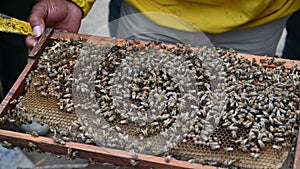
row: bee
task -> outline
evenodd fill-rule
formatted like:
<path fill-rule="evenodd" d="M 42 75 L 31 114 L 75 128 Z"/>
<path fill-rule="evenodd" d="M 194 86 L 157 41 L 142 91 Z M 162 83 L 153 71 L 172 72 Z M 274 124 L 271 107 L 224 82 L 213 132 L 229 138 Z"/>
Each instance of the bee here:
<path fill-rule="evenodd" d="M 250 151 L 258 153 L 259 151 L 260 153 L 260 149 L 255 145 L 255 146 L 250 148 Z"/>
<path fill-rule="evenodd" d="M 234 164 L 234 163 L 238 161 L 239 160 L 233 159 L 229 160 L 225 160 L 224 162 L 224 165 L 230 166 Z"/>
<path fill-rule="evenodd" d="M 200 160 L 198 159 L 189 159 L 188 162 L 191 163 L 200 163 Z"/>
<path fill-rule="evenodd" d="M 232 117 L 231 120 L 234 124 L 239 124 L 240 122 L 236 120 L 236 118 Z M 233 127 L 233 126 L 229 126 L 229 127 Z M 234 127 L 236 127 L 234 126 Z"/>
<path fill-rule="evenodd" d="M 71 138 L 64 136 L 60 138 L 63 140 L 66 141 L 71 141 Z"/>
<path fill-rule="evenodd" d="M 80 126 L 79 129 L 81 131 L 86 131 L 87 128 L 84 126 Z"/>
<path fill-rule="evenodd" d="M 94 139 L 90 138 L 87 138 L 85 141 L 86 144 L 94 144 Z"/>
<path fill-rule="evenodd" d="M 241 145 L 239 148 L 244 152 L 247 152 L 248 150 L 248 149 L 245 145 Z"/>
<path fill-rule="evenodd" d="M 142 134 L 140 134 L 138 135 L 140 140 L 144 140 L 144 135 Z"/>
<path fill-rule="evenodd" d="M 262 140 L 264 142 L 271 142 L 270 138 L 266 137 L 263 137 Z"/>
<path fill-rule="evenodd" d="M 39 135 L 36 131 L 32 131 L 31 134 L 33 137 L 38 137 Z"/>
<path fill-rule="evenodd" d="M 37 148 L 37 146 L 33 143 L 32 142 L 28 142 L 28 146 L 31 148 Z"/>
<path fill-rule="evenodd" d="M 286 132 L 285 130 L 284 136 L 289 136 L 293 134 L 294 132 L 291 130 L 287 130 Z"/>
<path fill-rule="evenodd" d="M 274 138 L 273 134 L 270 132 L 268 134 L 268 138 L 271 140 L 275 139 Z"/>
<path fill-rule="evenodd" d="M 11 123 L 17 122 L 16 121 L 16 119 L 11 119 L 11 118 L 7 120 Z"/>
<path fill-rule="evenodd" d="M 231 131 L 231 135 L 233 138 L 237 138 L 237 136 L 236 131 Z"/>
<path fill-rule="evenodd" d="M 228 130 L 232 130 L 237 131 L 238 129 L 238 127 L 233 125 L 233 124 L 227 127 Z"/>
<path fill-rule="evenodd" d="M 221 125 L 224 127 L 228 126 L 232 123 L 230 121 L 226 121 Z"/>
<path fill-rule="evenodd" d="M 45 75 L 39 75 L 39 78 L 44 79 L 46 79 L 47 76 Z"/>
<path fill-rule="evenodd" d="M 136 154 L 134 150 L 130 150 L 130 154 L 132 159 L 137 160 L 138 159 L 138 155 L 137 152 Z"/>
<path fill-rule="evenodd" d="M 262 140 L 258 140 L 258 145 L 259 143 L 260 148 L 263 148 L 261 149 L 265 148 L 265 145 L 263 141 Z"/>
<path fill-rule="evenodd" d="M 258 153 L 250 153 L 250 157 L 252 157 L 256 159 L 259 158 L 260 154 Z"/>
<path fill-rule="evenodd" d="M 116 116 L 114 115 L 113 115 L 109 117 L 108 120 L 109 121 L 111 122 L 115 120 Z"/>
<path fill-rule="evenodd" d="M 72 128 L 78 129 L 80 126 L 79 122 L 77 121 L 72 121 L 71 124 Z"/>
<path fill-rule="evenodd" d="M 34 81 L 33 86 L 37 87 L 41 85 L 41 83 L 39 82 L 35 82 Z"/>
<path fill-rule="evenodd" d="M 154 127 L 159 125 L 159 122 L 152 122 L 150 125 Z"/>
<path fill-rule="evenodd" d="M 220 149 L 220 145 L 218 143 L 214 142 L 212 143 L 210 143 L 210 147 L 213 151 L 214 150 Z"/>
<path fill-rule="evenodd" d="M 133 159 L 130 159 L 130 163 L 133 167 L 137 165 L 137 164 L 140 162 Z"/>
<path fill-rule="evenodd" d="M 125 118 L 125 120 L 121 120 L 120 123 L 121 124 L 125 124 L 123 125 L 128 124 L 128 122 Z"/>
<path fill-rule="evenodd" d="M 277 145 L 272 145 L 272 148 L 276 150 L 281 151 L 282 149 L 282 147 Z"/>
<path fill-rule="evenodd" d="M 269 129 L 271 132 L 274 132 L 275 130 L 273 126 L 270 126 Z"/>
<path fill-rule="evenodd" d="M 250 141 L 256 138 L 256 136 L 254 132 L 250 130 L 248 137 Z"/>
<path fill-rule="evenodd" d="M 106 111 L 102 113 L 104 114 L 103 115 L 106 117 L 110 117 L 114 115 L 113 111 Z M 106 109 L 106 108 L 105 107 L 105 109 Z"/>
<path fill-rule="evenodd" d="M 65 145 L 67 143 L 63 140 L 61 139 L 60 138 L 58 143 L 62 145 Z"/>
<path fill-rule="evenodd" d="M 169 163 L 171 160 L 173 158 L 169 155 L 165 157 L 165 162 Z"/>
<path fill-rule="evenodd" d="M 73 151 L 71 157 L 71 159 L 75 159 L 77 157 L 78 151 Z"/>
<path fill-rule="evenodd" d="M 96 116 L 97 115 L 102 112 L 102 109 L 99 109 L 95 111 Z"/>
<path fill-rule="evenodd" d="M 297 69 L 298 65 L 299 64 L 294 64 L 291 69 L 291 73 L 294 74 Z"/>
<path fill-rule="evenodd" d="M 164 127 L 168 127 L 172 122 L 172 120 L 171 119 L 167 119 L 163 121 L 164 125 Z"/>
<path fill-rule="evenodd" d="M 61 140 L 63 139 L 58 138 L 55 136 L 54 136 L 51 138 L 55 141 L 53 142 L 63 145 L 67 144 L 64 142 L 66 141 Z"/>
<path fill-rule="evenodd" d="M 206 165 L 214 166 L 218 165 L 218 162 L 212 161 L 205 161 L 201 164 Z"/>
<path fill-rule="evenodd" d="M 208 137 L 206 135 L 202 134 L 200 134 L 200 136 L 203 140 L 203 141 L 207 142 L 208 141 Z"/>
<path fill-rule="evenodd" d="M 121 132 L 122 130 L 119 126 L 115 125 L 115 128 L 117 132 Z"/>
<path fill-rule="evenodd" d="M 9 142 L 5 140 L 2 142 L 2 145 L 3 147 L 11 149 L 13 147 L 12 143 Z"/>
<path fill-rule="evenodd" d="M 225 152 L 230 152 L 234 151 L 234 148 L 230 147 L 226 147 L 225 149 L 224 147 Z"/>
<path fill-rule="evenodd" d="M 282 137 L 283 135 L 283 133 L 279 133 L 278 132 L 274 133 L 274 136 L 277 137 Z"/>
<path fill-rule="evenodd" d="M 47 97 L 48 95 L 46 92 L 42 91 L 40 93 L 43 97 Z"/>
<path fill-rule="evenodd" d="M 68 148 L 67 151 L 67 155 L 66 155 L 70 161 L 72 154 L 72 148 Z"/>
<path fill-rule="evenodd" d="M 276 124 L 281 126 L 282 124 L 283 126 L 282 122 L 281 122 L 276 118 L 273 119 L 275 123 Z"/>
<path fill-rule="evenodd" d="M 96 162 L 93 158 L 89 157 L 88 159 L 88 163 L 92 165 L 94 165 Z"/>
<path fill-rule="evenodd" d="M 275 140 L 274 138 L 275 142 L 284 142 L 286 140 L 284 138 L 276 137 L 275 136 Z"/>
<path fill-rule="evenodd" d="M 67 112 L 71 112 L 75 110 L 75 108 L 73 107 L 68 108 L 66 110 Z"/>
<path fill-rule="evenodd" d="M 18 103 L 18 100 L 16 99 L 14 99 L 9 102 L 10 105 L 14 105 Z"/>
<path fill-rule="evenodd" d="M 142 132 L 143 136 L 148 136 L 148 129 L 146 128 L 147 129 L 142 130 L 144 129 L 141 129 L 141 134 Z"/>
<path fill-rule="evenodd" d="M 59 159 L 63 156 L 62 155 L 56 154 L 54 157 L 58 159 Z"/>

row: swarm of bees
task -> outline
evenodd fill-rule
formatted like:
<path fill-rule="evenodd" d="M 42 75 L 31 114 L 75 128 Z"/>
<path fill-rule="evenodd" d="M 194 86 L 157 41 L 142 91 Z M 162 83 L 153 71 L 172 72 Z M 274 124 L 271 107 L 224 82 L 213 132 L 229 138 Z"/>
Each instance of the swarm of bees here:
<path fill-rule="evenodd" d="M 142 43 L 137 40 L 123 42 L 116 44 L 95 45 L 88 43 L 83 39 L 71 39 L 70 41 L 58 40 L 46 48 L 40 59 L 36 69 L 31 72 L 26 80 L 27 94 L 19 99 L 15 110 L 11 110 L 7 119 L 22 124 L 27 124 L 34 120 L 49 125 L 55 142 L 63 144 L 67 141 L 77 141 L 109 147 L 131 150 L 142 153 L 159 154 L 158 150 L 168 151 L 167 162 L 172 158 L 189 158 L 189 161 L 203 164 L 262 168 L 266 167 L 275 168 L 281 167 L 295 141 L 294 136 L 297 125 L 297 118 L 300 112 L 299 107 L 300 96 L 299 89 L 300 85 L 296 65 L 290 70 L 285 69 L 283 63 L 277 64 L 275 68 L 266 68 L 257 63 L 255 59 L 251 61 L 242 57 L 238 57 L 234 50 L 226 50 L 205 48 L 194 49 L 187 45 L 179 45 L 167 46 L 158 41 Z M 77 153 L 70 150 L 69 158 L 73 159 Z M 271 64 L 276 63 L 273 59 Z M 157 141 L 154 146 L 153 141 Z"/>

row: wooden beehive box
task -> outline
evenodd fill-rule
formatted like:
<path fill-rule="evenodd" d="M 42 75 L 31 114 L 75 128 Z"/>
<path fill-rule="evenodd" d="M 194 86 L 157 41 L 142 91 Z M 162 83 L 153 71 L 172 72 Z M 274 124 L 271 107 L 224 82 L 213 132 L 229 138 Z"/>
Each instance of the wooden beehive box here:
<path fill-rule="evenodd" d="M 24 147 L 28 147 L 28 142 L 31 142 L 37 145 L 37 147 L 43 151 L 58 154 L 67 154 L 67 149 L 69 148 L 78 151 L 78 157 L 87 159 L 91 157 L 97 161 L 102 162 L 112 163 L 123 166 L 130 166 L 130 159 L 132 158 L 129 152 L 96 146 L 72 142 L 68 142 L 64 145 L 54 143 L 53 139 L 51 138 L 39 136 L 40 137 L 34 137 L 28 134 L 21 133 L 0 129 L 0 140 L 5 140 L 11 143 L 15 146 Z M 115 41 L 111 38 L 98 37 L 87 35 L 82 35 L 67 33 L 52 32 L 52 29 L 47 29 L 40 39 L 36 46 L 29 55 L 30 57 L 29 62 L 3 101 L 0 106 L 0 117 L 4 116 L 7 110 L 14 108 L 9 104 L 12 100 L 24 94 L 25 90 L 24 81 L 29 72 L 35 68 L 39 58 L 39 56 L 45 47 L 53 40 L 60 39 L 70 40 L 72 38 L 82 37 L 90 40 L 88 41 L 95 44 L 113 43 L 111 42 Z M 208 169 L 217 167 L 207 166 L 201 166 L 203 165 L 177 160 L 172 160 L 167 163 L 164 158 L 149 155 L 139 154 L 138 157 L 139 164 L 138 162 L 137 168 L 204 168 Z M 285 61 L 285 68 L 291 68 L 295 64 L 300 65 L 299 61 L 288 60 L 284 59 L 277 59 L 280 61 Z M 296 150 L 294 168 L 298 168 L 300 165 L 300 149 L 297 145 Z M 242 55 L 250 60 L 254 58 L 259 61 L 262 57 L 258 56 L 248 55 Z M 263 66 L 271 66 L 267 64 Z M 299 139 L 297 144 L 300 144 Z"/>

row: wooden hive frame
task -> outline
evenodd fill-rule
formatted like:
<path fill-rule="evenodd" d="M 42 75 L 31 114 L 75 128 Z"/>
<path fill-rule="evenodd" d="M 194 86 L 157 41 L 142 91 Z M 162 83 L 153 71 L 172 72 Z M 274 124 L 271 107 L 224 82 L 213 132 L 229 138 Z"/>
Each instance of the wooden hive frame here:
<path fill-rule="evenodd" d="M 98 162 L 104 162 L 111 163 L 122 166 L 130 166 L 131 155 L 129 152 L 96 146 L 84 144 L 83 143 L 67 142 L 65 146 L 54 142 L 52 138 L 38 136 L 40 137 L 34 137 L 29 134 L 27 134 L 16 132 L 0 129 L 0 141 L 6 140 L 15 146 L 27 148 L 29 147 L 28 142 L 34 143 L 41 150 L 45 152 L 50 152 L 50 153 L 66 155 L 68 147 L 78 152 L 78 157 L 86 159 L 91 157 Z M 14 107 L 8 103 L 12 100 L 24 94 L 25 90 L 24 82 L 26 77 L 35 67 L 38 61 L 39 56 L 45 47 L 52 41 L 58 39 L 70 40 L 72 38 L 82 37 L 88 39 L 91 43 L 98 44 L 110 43 L 114 40 L 111 38 L 99 37 L 88 35 L 83 35 L 68 33 L 53 32 L 52 29 L 47 29 L 39 40 L 38 44 L 34 48 L 29 55 L 29 60 L 27 65 L 9 92 L 4 99 L 0 106 L 0 117 L 3 117 L 8 110 Z M 138 160 L 139 162 L 136 168 L 170 168 L 174 169 L 178 168 L 193 168 L 214 169 L 219 167 L 208 166 L 177 160 L 172 160 L 167 163 L 164 158 L 148 155 L 138 154 Z M 300 147 L 296 145 L 296 150 L 294 162 L 294 168 L 300 168 Z M 281 59 L 275 59 L 278 61 L 285 61 L 285 67 L 289 69 L 295 64 L 300 65 L 300 61 Z M 263 57 L 258 56 L 243 54 L 239 54 L 250 60 L 254 58 L 258 61 Z M 273 67 L 271 65 L 263 64 L 263 66 Z M 300 140 L 298 140 L 297 145 L 300 145 Z M 300 132 L 298 136 L 299 138 Z"/>

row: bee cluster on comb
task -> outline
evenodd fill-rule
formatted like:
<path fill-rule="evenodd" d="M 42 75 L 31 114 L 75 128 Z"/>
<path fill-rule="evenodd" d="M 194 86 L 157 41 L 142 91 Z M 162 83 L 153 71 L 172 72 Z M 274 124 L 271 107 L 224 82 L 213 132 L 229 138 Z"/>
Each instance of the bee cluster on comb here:
<path fill-rule="evenodd" d="M 31 71 L 26 80 L 26 94 L 16 102 L 16 108 L 8 113 L 8 117 L 3 117 L 2 121 L 13 121 L 20 124 L 28 124 L 35 120 L 49 125 L 51 132 L 55 133 L 54 141 L 62 144 L 66 141 L 76 141 L 108 147 L 128 150 L 155 155 L 166 154 L 168 158 L 172 157 L 208 165 L 218 165 L 251 168 L 280 168 L 287 157 L 289 152 L 296 144 L 297 118 L 299 114 L 299 79 L 296 65 L 290 70 L 286 69 L 284 65 L 273 60 L 269 64 L 274 64 L 276 68 L 266 68 L 256 62 L 255 58 L 251 61 L 243 57 L 238 56 L 234 50 L 211 49 L 204 47 L 196 49 L 189 46 L 180 44 L 169 46 L 158 41 L 152 42 L 141 42 L 137 40 L 125 40 L 117 44 L 107 44 L 97 45 L 89 43 L 84 39 L 72 39 L 68 41 L 62 40 L 55 40 L 52 45 L 45 48 L 35 70 Z"/>

